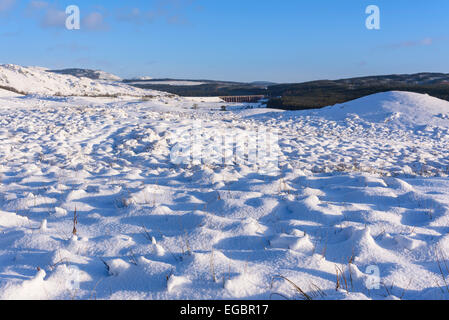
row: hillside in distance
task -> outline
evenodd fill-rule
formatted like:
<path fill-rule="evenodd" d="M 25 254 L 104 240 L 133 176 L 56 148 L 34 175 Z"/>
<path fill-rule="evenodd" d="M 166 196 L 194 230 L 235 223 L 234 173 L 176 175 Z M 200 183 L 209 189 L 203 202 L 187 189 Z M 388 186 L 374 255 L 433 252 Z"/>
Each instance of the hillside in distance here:
<path fill-rule="evenodd" d="M 212 97 L 258 95 L 263 95 L 267 97 L 267 107 L 275 109 L 292 110 L 298 110 L 317 109 L 350 101 L 374 94 L 391 91 L 402 91 L 426 94 L 449 101 L 449 74 L 441 73 L 422 73 L 414 74 L 373 76 L 336 80 L 322 80 L 300 83 L 277 84 L 265 81 L 241 82 L 206 80 L 176 79 L 167 78 L 157 79 L 146 77 L 122 80 L 118 76 L 99 70 L 73 68 L 60 70 L 53 70 L 37 67 L 24 67 L 12 65 L 0 65 L 0 88 L 23 94 L 47 94 L 61 96 L 124 96 L 139 96 L 158 95 L 168 93 L 184 97 Z"/>
<path fill-rule="evenodd" d="M 374 76 L 335 80 L 325 80 L 300 83 L 273 85 L 268 87 L 268 94 L 270 98 L 268 103 L 268 107 L 282 109 L 292 110 L 315 109 L 346 102 L 373 94 L 390 91 L 405 91 L 426 94 L 445 100 L 449 100 L 449 74 L 437 73 L 418 73 L 420 74 Z"/>
<path fill-rule="evenodd" d="M 168 79 L 164 78 L 165 79 L 159 79 L 137 80 L 133 79 L 129 80 L 123 80 L 123 83 L 134 86 L 141 89 L 148 89 L 162 91 L 186 97 L 206 97 L 227 96 L 250 95 L 267 95 L 267 87 L 275 83 L 263 81 L 258 81 L 250 83 L 225 81 L 205 80 Z"/>
<path fill-rule="evenodd" d="M 88 78 L 94 80 L 100 80 L 119 81 L 122 79 L 121 78 L 113 74 L 105 72 L 100 70 L 96 70 L 76 68 L 67 68 L 69 69 L 53 70 L 47 70 L 48 72 L 65 75 L 70 75 L 81 78 L 82 77 Z"/>
<path fill-rule="evenodd" d="M 23 95 L 31 95 L 70 96 L 107 97 L 132 96 L 139 97 L 165 95 L 165 93 L 148 90 L 144 90 L 116 81 L 97 79 L 93 79 L 86 76 L 90 73 L 86 70 L 79 70 L 79 72 L 63 73 L 65 72 L 52 72 L 45 68 L 39 67 L 26 67 L 10 64 L 4 64 L 0 66 L 0 89 Z M 98 71 L 98 77 L 107 75 L 106 73 Z M 84 76 L 79 75 L 84 73 Z"/>
<path fill-rule="evenodd" d="M 267 107 L 279 109 L 292 110 L 315 109 L 346 102 L 377 93 L 391 91 L 406 91 L 427 94 L 449 101 L 449 74 L 439 73 L 420 73 L 416 74 L 373 76 L 336 80 L 323 80 L 300 83 L 277 84 L 261 81 L 249 83 L 204 80 L 153 79 L 144 81 L 126 80 L 122 82 L 139 88 L 163 91 L 183 96 L 193 97 L 206 96 L 266 95 L 269 99 Z"/>

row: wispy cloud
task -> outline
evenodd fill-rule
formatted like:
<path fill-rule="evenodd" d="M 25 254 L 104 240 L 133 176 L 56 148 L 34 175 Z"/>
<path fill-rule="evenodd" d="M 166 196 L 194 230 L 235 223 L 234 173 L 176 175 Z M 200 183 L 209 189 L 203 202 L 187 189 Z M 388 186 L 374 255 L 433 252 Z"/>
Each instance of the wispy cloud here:
<path fill-rule="evenodd" d="M 65 10 L 59 8 L 54 5 L 46 1 L 34 0 L 29 2 L 25 9 L 24 14 L 39 21 L 39 25 L 43 28 L 63 28 L 65 25 L 66 15 Z"/>
<path fill-rule="evenodd" d="M 34 0 L 29 2 L 24 11 L 24 13 L 29 19 L 29 17 L 33 17 L 44 11 L 42 10 L 44 10 L 49 7 L 49 3 L 45 1 L 40 1 Z"/>
<path fill-rule="evenodd" d="M 47 8 L 49 5 L 49 3 L 45 1 L 40 1 L 34 0 L 36 1 L 30 1 L 28 6 L 29 8 L 37 10 Z"/>
<path fill-rule="evenodd" d="M 51 27 L 61 28 L 65 27 L 65 22 L 67 17 L 65 11 L 60 10 L 52 8 L 49 8 L 45 13 L 43 18 L 40 23 L 42 27 L 47 28 L 53 28 Z"/>
<path fill-rule="evenodd" d="M 91 13 L 90 13 L 82 20 L 81 27 L 91 31 L 105 31 L 109 30 L 109 26 L 105 21 L 103 14 L 98 12 L 93 12 Z"/>
<path fill-rule="evenodd" d="M 138 7 L 125 7 L 117 11 L 114 18 L 117 22 L 128 23 L 138 25 L 150 24 L 158 20 L 164 21 L 168 24 L 177 25 L 191 25 L 186 13 L 197 0 L 158 0 L 151 9 L 144 10 Z M 25 10 L 25 14 L 39 21 L 39 25 L 43 28 L 57 28 L 61 29 L 65 28 L 65 23 L 67 16 L 64 8 L 59 7 L 53 2 L 41 0 L 31 0 L 28 4 Z M 95 6 L 92 11 L 88 12 L 81 9 L 81 30 L 88 31 L 107 31 L 111 29 L 106 19 L 112 19 L 106 9 L 100 6 Z M 2 8 L 2 3 L 14 3 L 15 0 L 0 0 L 0 8 Z"/>
<path fill-rule="evenodd" d="M 49 52 L 61 52 L 61 51 L 74 53 L 87 52 L 92 49 L 91 47 L 83 45 L 81 45 L 77 43 L 59 43 L 61 44 L 56 44 L 47 48 L 48 53 Z"/>
<path fill-rule="evenodd" d="M 15 0 L 0 0 L 0 13 L 3 12 L 5 12 L 11 9 L 15 3 L 17 1 Z"/>
<path fill-rule="evenodd" d="M 29 3 L 25 10 L 25 14 L 34 18 L 39 21 L 39 25 L 43 28 L 47 28 L 64 29 L 66 24 L 67 14 L 64 8 L 57 7 L 54 3 L 38 0 L 34 0 L 29 2 Z M 109 26 L 105 20 L 104 14 L 99 11 L 86 12 L 81 10 L 81 30 L 90 31 L 105 31 L 109 30 Z"/>
<path fill-rule="evenodd" d="M 132 23 L 138 25 L 142 25 L 146 23 L 152 23 L 160 19 L 165 20 L 169 24 L 173 24 L 186 25 L 191 23 L 187 17 L 186 12 L 195 2 L 195 0 L 160 0 L 155 3 L 153 8 L 149 10 L 142 10 L 136 7 L 128 8 L 124 8 L 117 12 L 116 19 L 121 22 Z"/>
<path fill-rule="evenodd" d="M 416 41 L 406 41 L 388 45 L 384 46 L 384 48 L 394 49 L 407 48 L 425 46 L 429 46 L 433 45 L 436 41 L 436 39 L 429 37 L 424 39 Z"/>
<path fill-rule="evenodd" d="M 191 22 L 187 18 L 182 15 L 177 14 L 179 15 L 174 15 L 168 16 L 166 20 L 168 24 L 177 25 L 191 25 Z"/>
<path fill-rule="evenodd" d="M 128 9 L 121 10 L 117 15 L 117 20 L 119 21 L 133 23 L 140 25 L 146 23 L 151 23 L 154 21 L 158 14 L 154 11 L 142 11 L 141 9 L 137 8 L 126 8 Z"/>
<path fill-rule="evenodd" d="M 11 38 L 17 37 L 22 34 L 21 33 L 20 31 L 13 31 L 9 32 L 6 32 L 0 33 L 0 37 Z"/>

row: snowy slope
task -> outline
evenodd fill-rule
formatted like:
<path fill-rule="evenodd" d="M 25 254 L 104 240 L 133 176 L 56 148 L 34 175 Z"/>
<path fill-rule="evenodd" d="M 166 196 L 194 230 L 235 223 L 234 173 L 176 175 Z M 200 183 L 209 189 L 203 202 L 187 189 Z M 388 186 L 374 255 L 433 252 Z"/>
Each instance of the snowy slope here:
<path fill-rule="evenodd" d="M 449 299 L 445 285 L 449 272 L 444 265 L 449 264 L 449 122 L 446 102 L 428 96 L 395 92 L 375 95 L 345 104 L 317 111 L 285 112 L 266 109 L 252 109 L 221 112 L 219 101 L 162 97 L 145 101 L 141 99 L 14 97 L 0 95 L 0 299 L 352 299 Z M 257 165 L 242 153 L 236 153 L 230 162 L 218 163 L 219 155 L 233 153 L 238 142 L 247 141 L 248 148 L 257 144 L 246 135 L 255 132 L 278 132 L 278 140 L 271 140 L 271 152 L 259 153 Z M 186 162 L 173 162 L 173 151 L 192 143 L 194 138 L 202 143 L 184 154 Z M 266 171 L 265 159 L 278 161 L 278 170 Z M 202 156 L 200 160 L 188 157 L 194 154 Z M 298 292 L 292 283 L 301 288 L 305 294 Z M 77 218 L 74 232 L 74 214 Z"/>
<path fill-rule="evenodd" d="M 376 123 L 384 122 L 391 126 L 399 127 L 402 129 L 413 129 L 419 126 L 448 126 L 449 110 L 449 102 L 426 95 L 416 93 L 402 92 L 389 92 L 372 95 L 346 103 L 325 108 L 315 113 L 315 114 L 324 116 L 330 119 L 341 120 L 349 116 L 357 117 L 369 122 Z"/>
<path fill-rule="evenodd" d="M 9 64 L 7 65 L 0 65 L 0 87 L 6 88 L 10 88 L 20 93 L 27 94 L 55 95 L 64 96 L 111 96 L 124 95 L 133 96 L 160 95 L 161 93 L 156 91 L 139 89 L 120 83 L 76 77 L 71 75 L 67 75 L 52 73 L 46 69 L 37 67 L 23 67 Z"/>
<path fill-rule="evenodd" d="M 4 98 L 5 97 L 15 97 L 19 95 L 19 94 L 16 93 L 8 90 L 0 89 L 0 97 Z"/>

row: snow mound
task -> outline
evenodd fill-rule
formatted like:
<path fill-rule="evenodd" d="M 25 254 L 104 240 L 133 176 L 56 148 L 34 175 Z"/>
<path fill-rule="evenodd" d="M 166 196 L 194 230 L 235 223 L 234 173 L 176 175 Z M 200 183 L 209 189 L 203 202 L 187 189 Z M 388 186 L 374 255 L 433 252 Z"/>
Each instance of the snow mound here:
<path fill-rule="evenodd" d="M 391 91 L 393 92 L 378 93 L 345 103 L 325 108 L 314 113 L 335 120 L 343 120 L 348 118 L 361 119 L 373 123 L 383 123 L 403 129 L 414 129 L 418 126 L 440 126 L 449 127 L 449 102 L 447 101 L 432 97 L 426 94 L 422 94 L 407 92 Z"/>
<path fill-rule="evenodd" d="M 3 228 L 19 227 L 23 225 L 28 224 L 29 222 L 28 218 L 19 216 L 14 213 L 0 211 L 0 231 Z"/>
<path fill-rule="evenodd" d="M 52 73 L 43 68 L 35 67 L 25 67 L 9 64 L 4 65 L 0 65 L 0 88 L 19 93 L 26 94 L 51 95 L 62 96 L 139 96 L 160 95 L 163 93 L 152 90 L 145 90 L 126 85 L 126 84 L 102 80 L 94 80 L 83 77 L 77 77 L 72 75 Z"/>

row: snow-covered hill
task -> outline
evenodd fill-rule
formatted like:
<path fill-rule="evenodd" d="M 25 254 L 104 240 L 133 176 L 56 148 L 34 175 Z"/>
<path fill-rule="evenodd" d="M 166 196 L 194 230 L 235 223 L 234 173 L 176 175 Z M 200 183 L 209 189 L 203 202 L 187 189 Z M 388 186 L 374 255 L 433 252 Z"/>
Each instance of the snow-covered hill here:
<path fill-rule="evenodd" d="M 391 126 L 412 130 L 422 126 L 444 127 L 448 127 L 449 109 L 449 102 L 426 95 L 416 93 L 395 91 L 376 94 L 372 95 L 346 103 L 322 109 L 313 113 L 320 116 L 324 116 L 333 120 L 341 120 L 350 117 L 359 118 L 372 123 L 378 123 L 383 122 Z"/>
<path fill-rule="evenodd" d="M 121 81 L 121 78 L 113 74 L 99 70 L 84 69 L 74 68 L 68 68 L 70 69 L 52 70 L 46 70 L 49 72 L 55 73 L 59 74 L 72 75 L 79 78 L 83 77 L 95 80 L 119 81 Z"/>
<path fill-rule="evenodd" d="M 161 93 L 156 91 L 140 89 L 117 82 L 101 80 L 93 80 L 88 78 L 50 72 L 46 69 L 37 67 L 25 67 L 9 64 L 4 65 L 0 65 L 0 88 L 6 89 L 24 94 L 34 94 L 64 96 L 137 96 L 160 95 Z"/>
<path fill-rule="evenodd" d="M 445 267 L 449 262 L 449 132 L 448 103 L 428 96 L 409 93 L 385 93 L 316 111 L 285 112 L 266 109 L 220 111 L 221 102 L 210 99 L 184 99 L 166 96 L 147 100 L 124 97 L 120 99 L 77 97 L 12 96 L 0 92 L 0 299 L 395 299 L 449 299 L 445 286 L 449 273 Z M 47 91 L 39 80 L 40 70 L 3 67 L 1 71 Z M 44 85 L 53 84 L 70 92 L 72 78 L 45 78 Z"/>

